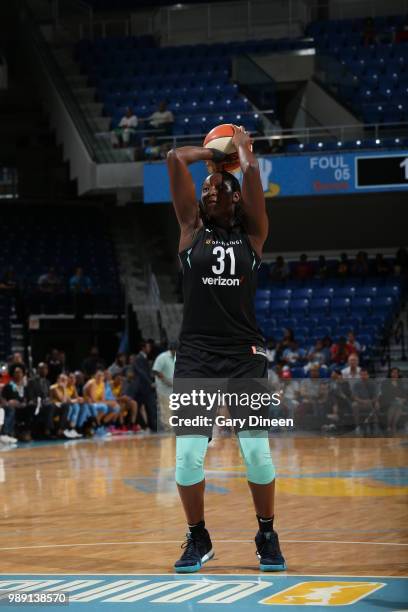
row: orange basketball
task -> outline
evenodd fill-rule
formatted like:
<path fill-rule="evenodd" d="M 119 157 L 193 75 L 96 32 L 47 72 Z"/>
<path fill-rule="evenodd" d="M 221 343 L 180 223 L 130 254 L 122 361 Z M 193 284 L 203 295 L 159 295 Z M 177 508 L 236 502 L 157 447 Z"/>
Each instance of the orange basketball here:
<path fill-rule="evenodd" d="M 232 172 L 240 167 L 238 154 L 234 145 L 232 142 L 232 137 L 234 134 L 234 128 L 232 124 L 222 124 L 213 128 L 207 135 L 204 140 L 203 147 L 216 149 L 227 155 L 226 159 L 217 166 L 226 171 Z"/>

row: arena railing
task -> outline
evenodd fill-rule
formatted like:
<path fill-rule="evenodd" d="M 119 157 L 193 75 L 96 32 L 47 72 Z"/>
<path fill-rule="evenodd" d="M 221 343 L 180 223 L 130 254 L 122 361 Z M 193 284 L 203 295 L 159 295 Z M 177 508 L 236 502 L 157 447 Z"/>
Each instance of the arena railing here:
<path fill-rule="evenodd" d="M 370 139 L 379 140 L 374 144 L 381 148 L 383 139 L 395 139 L 393 146 L 397 147 L 402 139 L 408 137 L 408 122 L 399 123 L 380 123 L 353 125 L 325 125 L 309 127 L 302 129 L 282 129 L 275 124 L 268 132 L 261 135 L 253 134 L 254 143 L 268 142 L 277 148 L 290 143 L 296 143 L 301 145 L 316 143 L 318 149 L 324 150 L 325 143 L 336 141 L 336 150 L 345 150 L 345 143 L 352 143 L 351 149 L 364 148 L 364 140 Z M 168 143 L 172 148 L 186 144 L 196 145 L 201 144 L 209 128 L 204 131 L 191 134 L 171 135 L 161 135 L 155 130 L 148 130 L 140 131 L 139 135 L 143 147 L 145 147 L 150 137 L 154 135 L 158 144 Z M 95 135 L 104 140 L 110 139 L 110 132 L 100 132 Z M 264 114 L 274 114 L 274 109 L 261 112 Z M 245 125 L 245 113 L 242 113 L 242 125 Z M 219 122 L 218 117 L 214 117 L 214 125 Z M 356 129 L 360 135 L 356 136 Z M 128 148 L 133 149 L 134 145 Z"/>
<path fill-rule="evenodd" d="M 97 19 L 84 9 L 89 6 L 84 2 L 80 2 L 84 7 L 82 14 L 79 10 L 75 38 L 115 35 L 138 35 L 151 34 L 159 36 L 163 44 L 182 44 L 186 42 L 197 43 L 244 39 L 292 36 L 301 34 L 308 23 L 321 19 L 339 19 L 372 17 L 406 13 L 408 9 L 408 0 L 390 0 L 386 3 L 381 0 L 359 0 L 347 2 L 336 0 L 323 6 L 321 2 L 307 3 L 301 0 L 289 0 L 285 2 L 278 0 L 240 0 L 236 2 L 201 3 L 192 5 L 177 3 L 171 6 L 135 12 L 120 19 Z M 75 4 L 77 0 L 54 0 L 60 22 L 66 13 L 71 20 L 69 11 L 64 10 L 66 2 Z"/>

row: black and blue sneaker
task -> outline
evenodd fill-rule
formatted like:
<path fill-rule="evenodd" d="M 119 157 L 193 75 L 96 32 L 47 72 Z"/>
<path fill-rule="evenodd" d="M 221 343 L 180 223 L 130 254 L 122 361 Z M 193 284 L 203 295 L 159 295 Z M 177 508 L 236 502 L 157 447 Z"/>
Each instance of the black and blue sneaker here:
<path fill-rule="evenodd" d="M 181 547 L 185 549 L 179 560 L 175 563 L 174 568 L 177 573 L 192 573 L 198 571 L 202 566 L 205 563 L 214 557 L 211 540 L 207 530 L 203 529 L 199 534 L 195 535 L 191 533 L 186 533 L 186 540 Z"/>
<path fill-rule="evenodd" d="M 259 567 L 261 571 L 282 571 L 287 569 L 286 563 L 280 549 L 278 536 L 275 531 L 262 533 L 259 530 L 255 537 L 255 541 L 257 549 L 256 554 L 260 561 Z"/>

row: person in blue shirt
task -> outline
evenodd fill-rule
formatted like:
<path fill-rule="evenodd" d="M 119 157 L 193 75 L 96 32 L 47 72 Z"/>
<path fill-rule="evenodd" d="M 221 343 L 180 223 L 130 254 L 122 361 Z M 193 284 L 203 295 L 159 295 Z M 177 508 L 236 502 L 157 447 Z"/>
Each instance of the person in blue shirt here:
<path fill-rule="evenodd" d="M 92 293 L 92 283 L 89 277 L 85 275 L 82 267 L 78 267 L 75 271 L 74 275 L 70 278 L 69 285 L 70 290 L 76 293 Z"/>

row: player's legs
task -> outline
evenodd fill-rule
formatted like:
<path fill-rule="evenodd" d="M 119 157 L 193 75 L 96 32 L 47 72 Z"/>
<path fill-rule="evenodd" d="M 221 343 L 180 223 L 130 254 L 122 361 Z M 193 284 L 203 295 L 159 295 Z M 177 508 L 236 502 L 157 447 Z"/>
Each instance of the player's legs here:
<path fill-rule="evenodd" d="M 243 431 L 238 434 L 239 447 L 246 467 L 248 483 L 252 496 L 259 526 L 259 530 L 255 538 L 257 549 L 257 555 L 260 561 L 260 569 L 264 571 L 281 571 L 286 569 L 286 564 L 280 549 L 278 536 L 273 527 L 274 515 L 275 469 L 272 460 L 267 431 Z"/>
<path fill-rule="evenodd" d="M 205 528 L 204 515 L 204 492 L 205 488 L 204 463 L 208 445 L 208 438 L 204 436 L 178 436 L 176 440 L 176 481 L 179 493 L 186 516 L 189 530 L 186 541 L 183 545 L 184 551 L 181 557 L 175 564 L 175 570 L 179 573 L 191 573 L 199 570 L 203 564 L 214 556 L 211 542 L 208 532 Z"/>

